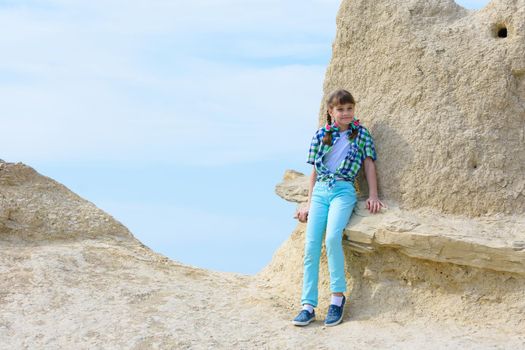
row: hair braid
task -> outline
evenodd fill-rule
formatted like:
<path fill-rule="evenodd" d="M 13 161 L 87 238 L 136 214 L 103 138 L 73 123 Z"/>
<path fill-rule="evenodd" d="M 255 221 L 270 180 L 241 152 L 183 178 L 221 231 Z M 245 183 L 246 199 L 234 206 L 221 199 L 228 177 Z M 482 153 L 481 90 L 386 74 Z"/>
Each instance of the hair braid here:
<path fill-rule="evenodd" d="M 323 141 L 322 139 L 324 145 L 332 145 L 332 132 L 334 132 L 330 129 L 328 132 L 327 131 L 323 137 Z M 332 122 L 330 114 L 327 112 L 326 116 L 327 124 L 331 126 Z"/>
<path fill-rule="evenodd" d="M 356 138 L 358 134 L 358 128 L 352 128 L 352 132 L 350 133 L 349 138 L 350 139 L 352 140 Z"/>

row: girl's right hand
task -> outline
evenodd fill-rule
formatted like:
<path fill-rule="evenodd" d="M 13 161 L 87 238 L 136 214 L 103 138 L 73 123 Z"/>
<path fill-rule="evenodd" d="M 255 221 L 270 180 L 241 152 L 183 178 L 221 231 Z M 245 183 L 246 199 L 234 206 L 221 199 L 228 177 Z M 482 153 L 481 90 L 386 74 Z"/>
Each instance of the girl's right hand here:
<path fill-rule="evenodd" d="M 309 206 L 303 206 L 299 208 L 298 208 L 295 213 L 294 218 L 297 218 L 300 222 L 304 223 L 307 222 L 309 209 Z"/>

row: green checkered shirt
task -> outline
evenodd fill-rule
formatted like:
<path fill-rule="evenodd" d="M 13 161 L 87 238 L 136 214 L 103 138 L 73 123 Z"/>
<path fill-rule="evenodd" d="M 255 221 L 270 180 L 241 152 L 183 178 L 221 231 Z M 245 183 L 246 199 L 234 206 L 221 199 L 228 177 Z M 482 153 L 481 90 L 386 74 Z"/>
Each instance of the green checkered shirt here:
<path fill-rule="evenodd" d="M 350 140 L 350 146 L 346 156 L 334 173 L 327 168 L 323 161 L 323 157 L 331 151 L 333 145 L 341 135 L 337 128 L 332 123 L 332 145 L 323 145 L 322 140 L 327 130 L 323 127 L 316 131 L 311 143 L 308 156 L 307 163 L 314 165 L 317 173 L 317 181 L 329 182 L 329 187 L 333 186 L 336 180 L 341 180 L 354 182 L 365 158 L 369 157 L 375 161 L 377 157 L 373 140 L 369 131 L 364 126 L 358 125 L 358 135 L 352 140 Z"/>

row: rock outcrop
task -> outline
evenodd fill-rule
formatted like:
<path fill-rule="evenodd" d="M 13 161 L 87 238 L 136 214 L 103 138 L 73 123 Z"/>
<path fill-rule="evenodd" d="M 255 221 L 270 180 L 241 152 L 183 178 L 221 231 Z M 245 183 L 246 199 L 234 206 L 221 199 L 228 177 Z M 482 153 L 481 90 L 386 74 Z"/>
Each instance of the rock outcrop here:
<path fill-rule="evenodd" d="M 525 266 L 525 219 L 501 215 L 497 217 L 476 219 L 439 213 L 435 210 L 404 211 L 396 207 L 387 207 L 378 214 L 370 214 L 364 207 L 364 201 L 360 201 L 345 230 L 343 236 L 350 293 L 355 303 L 363 305 L 363 313 L 375 308 L 373 304 L 380 303 L 387 309 L 397 312 L 407 312 L 406 306 L 415 307 L 418 300 L 426 300 L 421 296 L 415 296 L 411 293 L 432 293 L 434 298 L 447 298 L 453 290 L 461 295 L 460 312 L 453 317 L 469 320 L 477 317 L 468 310 L 479 310 L 483 307 L 476 303 L 484 298 L 510 301 L 513 311 L 503 312 L 493 305 L 488 306 L 484 313 L 494 313 L 494 318 L 504 315 L 507 323 L 511 317 L 517 325 L 525 322 Z M 303 250 L 305 225 L 300 225 L 262 274 L 285 294 L 294 295 L 298 299 L 302 276 L 292 266 L 300 265 L 302 257 L 296 254 L 290 263 L 290 251 Z M 276 192 L 284 199 L 301 204 L 307 200 L 308 177 L 294 171 L 287 171 L 283 180 L 276 188 Z M 321 288 L 325 303 L 329 298 L 329 278 L 327 274 L 326 260 L 322 260 Z M 391 289 L 385 290 L 378 296 L 370 292 L 381 286 L 386 275 Z M 399 289 L 407 285 L 404 296 L 399 295 Z M 404 301 L 396 307 L 396 298 Z M 276 280 L 276 275 L 280 275 L 282 279 Z M 436 291 L 444 292 L 440 297 Z"/>
<path fill-rule="evenodd" d="M 0 162 L 0 347 L 4 349 L 92 349 L 115 348 L 137 349 L 266 348 L 304 348 L 305 336 L 310 349 L 373 348 L 520 348 L 525 342 L 522 332 L 525 283 L 522 275 L 410 258 L 395 249 L 372 245 L 374 251 L 361 253 L 352 246 L 346 246 L 350 295 L 345 321 L 333 332 L 315 323 L 305 333 L 290 325 L 290 318 L 297 312 L 300 289 L 304 225 L 300 225 L 275 255 L 268 267 L 255 277 L 208 271 L 180 264 L 153 252 L 135 239 L 127 229 L 110 216 L 54 181 L 39 174 L 25 165 Z M 323 270 L 320 316 L 326 311 L 327 275 Z"/>
<path fill-rule="evenodd" d="M 430 207 L 446 213 L 474 216 L 489 214 L 525 214 L 525 0 L 494 0 L 480 11 L 468 11 L 451 0 L 422 0 L 390 1 L 344 0 L 337 16 L 337 30 L 331 61 L 326 73 L 324 88 L 325 95 L 338 88 L 345 88 L 352 92 L 357 101 L 357 115 L 371 131 L 377 143 L 380 192 L 383 197 L 395 201 L 403 210 Z M 324 123 L 325 110 L 321 106 L 320 123 Z"/>
<path fill-rule="evenodd" d="M 525 347 L 525 227 L 524 76 L 525 0 L 494 1 L 481 11 L 467 11 L 450 0 L 365 1 L 343 0 L 337 19 L 337 35 L 324 89 L 326 93 L 341 86 L 355 93 L 360 118 L 371 130 L 377 142 L 380 190 L 390 207 L 377 215 L 368 215 L 360 203 L 344 235 L 349 304 L 342 324 L 332 331 L 314 323 L 305 332 L 290 325 L 290 320 L 299 309 L 305 225 L 301 223 L 275 254 L 270 264 L 256 276 L 211 272 L 173 262 L 145 247 L 118 221 L 54 181 L 21 164 L 0 163 L 0 349 L 94 349 L 294 348 L 331 349 L 354 348 L 425 348 L 517 349 Z M 284 199 L 299 203 L 306 199 L 307 187 L 303 174 L 290 171 L 276 190 Z M 319 316 L 324 315 L 329 297 L 326 258 L 321 259 Z"/>
<path fill-rule="evenodd" d="M 353 249 L 361 253 L 370 253 L 379 248 L 394 248 L 408 256 L 438 262 L 445 262 L 506 272 L 514 272 L 525 276 L 525 217 L 500 215 L 491 217 L 473 218 L 447 215 L 431 209 L 404 211 L 393 205 L 383 209 L 380 215 L 370 214 L 364 207 L 364 202 L 360 202 L 356 208 L 344 233 L 345 242 Z M 277 194 L 286 200 L 300 204 L 307 201 L 308 187 L 308 177 L 294 171 L 287 171 L 283 180 L 276 188 Z"/>
<path fill-rule="evenodd" d="M 337 18 L 337 31 L 332 58 L 325 77 L 324 98 L 335 89 L 344 88 L 352 92 L 357 101 L 357 115 L 374 136 L 379 157 L 377 163 L 380 195 L 389 206 L 379 214 L 369 215 L 360 201 L 344 233 L 348 289 L 354 319 L 365 319 L 388 315 L 393 319 L 455 320 L 458 324 L 475 324 L 483 328 L 490 324 L 506 331 L 525 327 L 525 11 L 525 0 L 493 1 L 481 11 L 468 11 L 451 0 L 368 1 L 364 0 L 343 0 Z M 300 224 L 260 275 L 280 293 L 288 296 L 291 303 L 300 300 L 302 255 L 289 253 L 303 250 L 305 225 Z M 299 204 L 306 200 L 308 189 L 307 179 L 300 173 L 288 170 L 275 192 L 285 199 Z M 320 305 L 326 308 L 330 291 L 325 257 L 321 261 L 320 286 Z M 319 124 L 325 124 L 325 104 L 321 103 Z M 359 183 L 362 188 L 366 183 L 361 175 Z M 525 346 L 523 337 L 519 346 Z"/>
<path fill-rule="evenodd" d="M 4 239 L 11 238 L 16 240 L 27 239 L 38 241 L 50 241 L 59 239 L 90 238 L 111 235 L 119 237 L 131 237 L 131 233 L 122 225 L 91 203 L 84 200 L 55 181 L 39 174 L 33 169 L 23 164 L 14 165 L 0 161 L 0 233 Z"/>
<path fill-rule="evenodd" d="M 268 347 L 272 342 L 266 337 L 273 335 L 279 342 L 279 326 L 272 322 L 278 313 L 267 313 L 274 302 L 270 296 L 255 292 L 253 279 L 246 276 L 208 271 L 180 264 L 153 252 L 135 239 L 125 227 L 109 215 L 55 181 L 39 174 L 27 165 L 0 162 L 0 349 L 160 349 L 237 348 Z M 268 324 L 262 333 L 258 321 Z M 296 341 L 292 337 L 286 340 L 292 344 Z"/>

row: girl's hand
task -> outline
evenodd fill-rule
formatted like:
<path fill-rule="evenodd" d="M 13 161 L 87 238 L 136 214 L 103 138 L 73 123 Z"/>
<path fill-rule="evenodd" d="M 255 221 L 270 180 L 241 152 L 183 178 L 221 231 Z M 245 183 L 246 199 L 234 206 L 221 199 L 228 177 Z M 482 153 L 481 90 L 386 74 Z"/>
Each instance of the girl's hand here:
<path fill-rule="evenodd" d="M 386 207 L 379 199 L 377 196 L 372 196 L 368 198 L 366 202 L 366 207 L 370 212 L 374 214 L 379 212 L 382 207 Z"/>
<path fill-rule="evenodd" d="M 299 208 L 298 208 L 295 213 L 294 218 L 298 219 L 299 221 L 303 223 L 307 222 L 309 209 L 309 206 L 303 206 Z"/>

